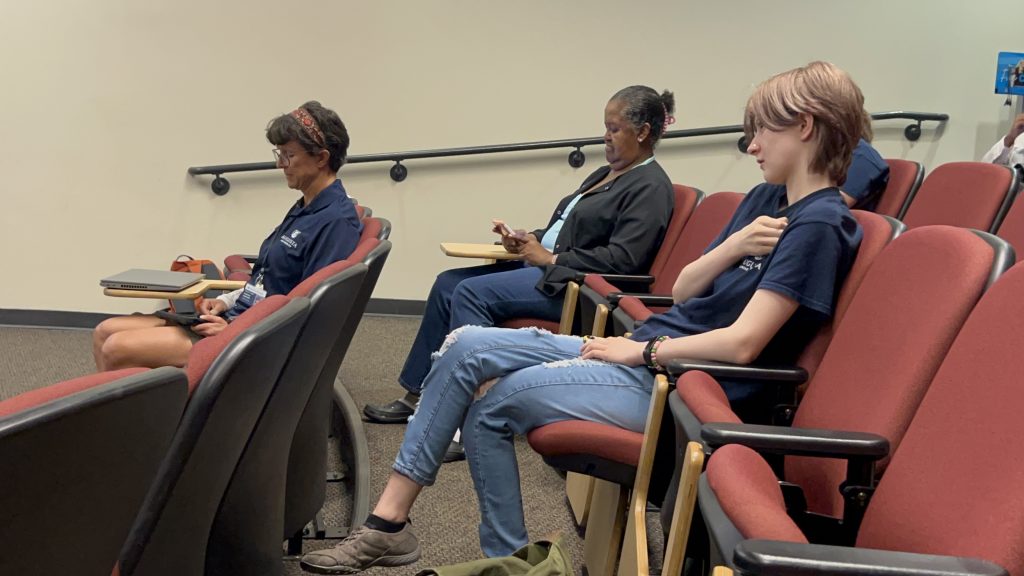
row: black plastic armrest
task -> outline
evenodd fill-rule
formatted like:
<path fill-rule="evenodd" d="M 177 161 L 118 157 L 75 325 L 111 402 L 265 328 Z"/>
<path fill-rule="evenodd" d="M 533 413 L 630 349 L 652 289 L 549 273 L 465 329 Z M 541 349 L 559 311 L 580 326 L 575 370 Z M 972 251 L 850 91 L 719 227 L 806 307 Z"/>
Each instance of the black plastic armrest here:
<path fill-rule="evenodd" d="M 886 457 L 889 452 L 889 441 L 884 437 L 870 433 L 762 425 L 727 423 L 707 423 L 702 426 L 701 438 L 711 448 L 719 447 L 727 444 L 740 444 L 765 453 L 774 453 L 790 455 L 865 460 L 873 461 Z"/>
<path fill-rule="evenodd" d="M 805 576 L 810 575 L 857 576 L 1008 576 L 1008 572 L 996 564 L 975 558 L 933 555 L 859 548 L 806 544 L 761 540 L 748 540 L 742 542 L 734 549 L 733 562 L 740 574 L 763 574 L 777 576 Z"/>
<path fill-rule="evenodd" d="M 581 284 L 584 282 L 586 276 L 590 274 L 596 274 L 609 283 L 623 291 L 632 292 L 649 293 L 655 278 L 649 275 L 637 275 L 609 274 L 577 272 L 576 281 Z"/>
<path fill-rule="evenodd" d="M 635 297 L 648 307 L 655 306 L 670 307 L 675 303 L 671 296 L 656 295 L 645 293 L 613 292 L 608 294 L 606 299 L 613 307 L 617 307 L 621 299 L 628 297 Z"/>
<path fill-rule="evenodd" d="M 668 362 L 667 369 L 670 375 L 677 376 L 689 371 L 698 370 L 705 372 L 717 379 L 750 380 L 799 385 L 807 381 L 808 375 L 806 370 L 797 366 L 778 366 L 746 365 L 706 360 L 686 359 L 675 359 Z"/>
<path fill-rule="evenodd" d="M 258 259 L 258 255 L 254 254 L 239 254 L 238 256 L 242 257 L 243 258 L 248 262 L 251 264 L 255 264 L 256 263 Z"/>

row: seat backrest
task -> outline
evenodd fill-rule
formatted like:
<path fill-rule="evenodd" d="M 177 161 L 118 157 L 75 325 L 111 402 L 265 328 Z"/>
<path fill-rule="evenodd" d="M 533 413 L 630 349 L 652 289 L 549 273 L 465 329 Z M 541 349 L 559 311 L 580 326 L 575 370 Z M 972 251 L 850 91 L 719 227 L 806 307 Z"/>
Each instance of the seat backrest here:
<path fill-rule="evenodd" d="M 836 303 L 835 311 L 830 321 L 822 327 L 801 354 L 797 364 L 807 371 L 811 379 L 848 307 L 868 270 L 878 255 L 887 245 L 905 230 L 905 226 L 893 218 L 861 210 L 851 211 L 861 226 L 863 235 L 856 257 L 842 285 Z"/>
<path fill-rule="evenodd" d="M 937 554 L 977 557 L 997 563 L 1011 574 L 1024 574 L 1024 499 L 1020 493 L 1024 482 L 1024 458 L 1020 457 L 1021 440 L 1024 436 L 1024 391 L 1018 359 L 1024 351 L 1024 265 L 1016 265 L 993 285 L 972 312 L 949 351 L 869 505 L 858 535 L 857 546 Z"/>
<path fill-rule="evenodd" d="M 909 230 L 920 226 L 941 224 L 987 231 L 996 231 L 1011 203 L 1017 187 L 1017 174 L 1007 167 L 994 164 L 975 162 L 954 162 L 940 165 L 928 174 L 906 212 L 903 220 Z"/>
<path fill-rule="evenodd" d="M 119 564 L 121 576 L 203 574 L 206 545 L 212 522 L 228 482 L 259 415 L 262 411 L 309 310 L 309 301 L 304 298 L 290 299 L 281 294 L 262 300 L 238 317 L 219 335 L 202 340 L 193 347 L 187 368 L 192 394 L 176 433 L 122 550 Z"/>
<path fill-rule="evenodd" d="M 391 229 L 391 222 L 385 219 L 374 217 L 368 217 L 363 220 L 363 230 L 360 239 L 360 243 L 372 238 L 383 240 L 389 237 Z"/>
<path fill-rule="evenodd" d="M 338 372 L 392 247 L 390 241 L 374 239 L 364 247 L 362 242 L 350 258 L 359 260 L 368 268 L 347 318 L 336 333 L 336 339 L 319 375 L 296 428 L 289 457 L 285 504 L 285 519 L 283 537 L 288 537 L 302 529 L 322 507 L 325 499 L 326 452 L 330 415 L 333 405 L 331 398 Z M 347 430 L 360 426 L 358 412 L 354 415 L 341 410 L 342 420 L 354 419 L 346 424 Z M 364 470 L 356 470 L 355 474 L 369 474 Z M 352 510 L 358 516 L 366 511 Z M 362 498 L 355 498 L 357 505 L 361 505 Z"/>
<path fill-rule="evenodd" d="M 206 574 L 267 574 L 279 571 L 281 563 L 281 532 L 284 521 L 285 488 L 290 448 L 298 422 L 322 369 L 353 306 L 368 268 L 362 262 L 346 260 L 326 266 L 291 291 L 290 297 L 310 296 L 309 316 L 295 342 L 294 347 L 245 447 L 218 509 L 208 541 Z"/>
<path fill-rule="evenodd" d="M 0 403 L 0 474 L 2 478 L 0 535 L 6 551 L 0 555 L 0 574 L 36 574 L 47 572 L 70 574 L 109 574 L 177 425 L 187 400 L 186 377 L 181 369 L 163 368 L 155 370 L 131 369 L 100 373 L 36 389 Z"/>
<path fill-rule="evenodd" d="M 669 294 L 681 270 L 688 264 L 699 258 L 710 244 L 724 228 L 743 199 L 744 194 L 733 192 L 718 192 L 708 196 L 694 208 L 693 213 L 686 223 L 673 245 L 664 244 L 659 253 L 659 257 L 665 252 L 665 258 L 659 274 L 652 274 L 656 277 L 652 287 L 652 294 Z"/>
<path fill-rule="evenodd" d="M 998 229 L 997 235 L 1007 241 L 1014 249 L 1018 260 L 1024 258 L 1024 201 L 1017 199 L 1010 208 L 1005 218 Z"/>
<path fill-rule="evenodd" d="M 673 184 L 674 198 L 674 205 L 672 215 L 658 251 L 649 270 L 649 274 L 657 279 L 663 272 L 672 250 L 684 228 L 694 212 L 695 207 L 699 205 L 704 198 L 704 193 L 698 189 L 679 184 Z"/>
<path fill-rule="evenodd" d="M 878 255 L 858 288 L 797 410 L 792 426 L 868 432 L 886 437 L 892 447 L 898 446 L 909 422 L 951 343 L 976 302 L 992 279 L 1008 267 L 1010 255 L 1006 242 L 988 234 L 947 226 L 931 226 L 905 232 Z M 793 457 L 785 460 L 785 478 L 803 486 L 810 511 L 841 517 L 843 505 L 838 486 L 845 478 L 845 465 L 841 461 Z"/>
<path fill-rule="evenodd" d="M 886 159 L 889 169 L 889 180 L 879 199 L 875 212 L 898 219 L 902 218 L 921 185 L 924 178 L 924 167 L 916 162 L 899 159 Z"/>

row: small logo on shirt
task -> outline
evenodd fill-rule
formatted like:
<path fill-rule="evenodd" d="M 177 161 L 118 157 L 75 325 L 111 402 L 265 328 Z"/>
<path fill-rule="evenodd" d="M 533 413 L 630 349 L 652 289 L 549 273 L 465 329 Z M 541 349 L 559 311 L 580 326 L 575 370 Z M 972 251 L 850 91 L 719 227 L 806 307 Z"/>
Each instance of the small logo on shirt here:
<path fill-rule="evenodd" d="M 298 244 L 295 239 L 301 234 L 301 230 L 295 229 L 288 235 L 281 235 L 279 239 L 281 243 L 292 249 L 296 248 Z"/>
<path fill-rule="evenodd" d="M 739 268 L 744 271 L 756 270 L 760 271 L 762 267 L 763 261 L 766 256 L 755 256 L 751 257 L 748 257 L 744 259 Z"/>

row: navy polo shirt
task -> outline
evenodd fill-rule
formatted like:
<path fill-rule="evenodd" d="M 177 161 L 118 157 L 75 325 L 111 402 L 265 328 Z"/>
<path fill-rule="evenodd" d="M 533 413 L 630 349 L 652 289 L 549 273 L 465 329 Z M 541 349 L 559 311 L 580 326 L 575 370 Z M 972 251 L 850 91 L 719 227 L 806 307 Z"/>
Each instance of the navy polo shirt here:
<path fill-rule="evenodd" d="M 851 164 L 848 170 L 846 181 L 841 187 L 842 191 L 856 200 L 853 208 L 874 211 L 881 195 L 887 185 L 889 177 L 889 166 L 875 149 L 865 139 L 861 139 L 853 151 Z"/>
<path fill-rule="evenodd" d="M 257 261 L 253 267 L 250 283 L 257 284 L 261 281 L 267 296 L 286 294 L 302 281 L 320 269 L 334 262 L 347 258 L 355 249 L 361 236 L 363 225 L 352 202 L 338 179 L 321 191 L 307 207 L 300 198 L 291 208 L 282 222 L 262 243 Z M 244 312 L 247 307 L 240 299 L 225 315 L 230 319 Z"/>
<path fill-rule="evenodd" d="M 842 199 L 837 188 L 827 188 L 812 193 L 791 206 L 787 206 L 786 189 L 782 185 L 762 184 L 748 193 L 728 224 L 708 248 L 706 253 L 760 216 L 788 217 L 788 224 L 775 248 L 768 255 L 743 257 L 718 276 L 705 293 L 676 304 L 665 313 L 652 316 L 633 333 L 632 340 L 643 341 L 662 335 L 674 337 L 698 334 L 729 326 L 736 321 L 757 289 L 771 290 L 797 302 L 799 307 L 763 350 L 756 363 L 793 363 L 821 325 L 832 315 L 839 289 L 853 262 L 862 237 L 861 229 Z M 730 399 L 744 396 L 749 390 L 723 383 Z"/>

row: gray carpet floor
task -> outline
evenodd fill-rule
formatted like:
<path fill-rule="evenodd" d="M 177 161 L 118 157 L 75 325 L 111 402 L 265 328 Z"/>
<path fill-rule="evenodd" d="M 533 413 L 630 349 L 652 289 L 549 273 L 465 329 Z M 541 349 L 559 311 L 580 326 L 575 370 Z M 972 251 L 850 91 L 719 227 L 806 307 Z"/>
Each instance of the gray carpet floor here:
<path fill-rule="evenodd" d="M 371 569 L 367 575 L 411 576 L 427 567 L 457 563 L 482 558 L 477 530 L 479 514 L 467 463 L 459 462 L 443 466 L 435 485 L 422 493 L 412 512 L 413 527 L 420 539 L 423 556 L 419 562 L 408 567 Z M 90 331 L 0 327 L 0 400 L 47 384 L 93 372 Z M 419 324 L 419 318 L 366 316 L 360 326 L 339 375 L 358 404 L 387 402 L 399 397 L 401 390 L 395 381 Z M 544 464 L 521 437 L 516 441 L 527 526 L 532 540 L 556 533 L 561 534 L 573 558 L 577 574 L 582 572 L 582 541 L 578 536 L 564 497 L 564 479 L 558 472 Z M 405 425 L 382 425 L 365 423 L 371 462 L 372 506 L 382 490 L 405 429 Z M 324 515 L 329 524 L 348 525 L 351 506 L 350 487 L 344 482 L 329 484 Z M 649 514 L 649 533 L 653 549 L 660 547 L 661 535 L 656 514 Z M 331 546 L 335 541 L 306 540 L 305 551 Z M 333 469 L 344 469 L 335 442 L 329 458 Z M 284 573 L 288 575 L 303 574 L 297 563 L 285 561 Z M 660 565 L 660 550 L 652 550 L 652 572 Z"/>

